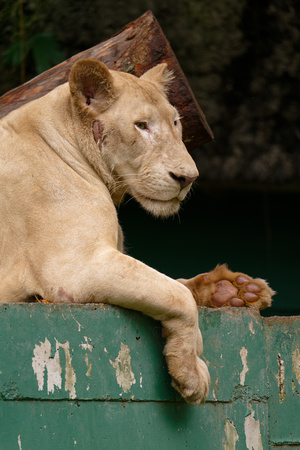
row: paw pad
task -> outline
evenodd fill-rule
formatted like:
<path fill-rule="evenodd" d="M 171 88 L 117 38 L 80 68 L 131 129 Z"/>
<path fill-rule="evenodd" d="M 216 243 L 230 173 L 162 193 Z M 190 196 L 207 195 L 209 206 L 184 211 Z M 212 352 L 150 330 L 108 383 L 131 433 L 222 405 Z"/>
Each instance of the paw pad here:
<path fill-rule="evenodd" d="M 252 282 L 251 283 L 249 278 L 243 275 L 239 275 L 233 283 L 234 285 L 238 287 L 239 291 L 239 297 L 247 303 L 253 303 L 258 301 L 259 300 L 259 296 L 258 295 L 262 290 L 258 285 Z"/>
<path fill-rule="evenodd" d="M 247 277 L 243 275 L 240 275 L 232 282 L 228 280 L 221 280 L 215 283 L 215 292 L 211 298 L 212 305 L 216 307 L 229 306 L 238 307 L 242 307 L 248 304 L 253 304 L 259 300 L 259 294 L 262 290 L 258 285 L 254 283 Z"/>

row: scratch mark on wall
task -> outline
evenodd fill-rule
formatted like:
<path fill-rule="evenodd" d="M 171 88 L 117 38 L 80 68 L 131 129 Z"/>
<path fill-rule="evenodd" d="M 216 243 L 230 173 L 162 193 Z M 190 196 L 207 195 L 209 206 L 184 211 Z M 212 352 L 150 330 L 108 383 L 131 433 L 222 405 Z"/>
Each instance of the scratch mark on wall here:
<path fill-rule="evenodd" d="M 248 366 L 247 365 L 247 358 L 248 350 L 244 347 L 242 347 L 240 351 L 241 361 L 242 359 L 243 368 L 240 374 L 240 385 L 244 386 L 245 384 L 245 380 L 246 374 L 249 370 Z"/>
<path fill-rule="evenodd" d="M 284 362 L 281 358 L 281 354 L 279 352 L 277 357 L 279 369 L 278 372 L 278 373 L 276 376 L 278 384 L 279 392 L 279 400 L 281 404 L 284 400 L 286 396 L 286 393 L 284 388 L 285 386 L 284 379 L 285 381 L 285 367 Z"/>
<path fill-rule="evenodd" d="M 292 358 L 293 370 L 295 374 L 299 385 L 300 385 L 300 354 L 299 349 L 297 349 L 292 352 Z"/>
<path fill-rule="evenodd" d="M 115 361 L 110 360 L 110 364 L 113 366 L 116 371 L 116 376 L 118 384 L 122 388 L 124 392 L 128 392 L 133 384 L 137 383 L 136 382 L 134 374 L 131 369 L 131 361 L 130 350 L 128 346 L 121 341 L 121 348 Z"/>
<path fill-rule="evenodd" d="M 223 446 L 224 446 L 224 450 L 235 450 L 236 446 L 236 442 L 239 440 L 239 436 L 235 427 L 233 423 L 229 419 L 225 419 L 225 434 L 226 440 Z"/>
<path fill-rule="evenodd" d="M 61 347 L 64 351 L 66 364 L 65 371 L 65 391 L 69 391 L 69 398 L 76 398 L 75 384 L 76 382 L 76 375 L 72 365 L 72 359 L 70 353 L 70 348 L 68 340 L 64 344 L 60 343 L 56 340 L 56 348 L 54 357 L 51 356 L 51 345 L 48 339 L 45 337 L 45 342 L 40 342 L 40 345 L 36 344 L 33 352 L 32 365 L 34 373 L 36 376 L 38 384 L 38 390 L 42 391 L 44 388 L 45 368 L 47 371 L 47 393 L 54 393 L 55 387 L 62 389 L 62 369 L 60 363 L 59 350 Z"/>
<path fill-rule="evenodd" d="M 254 417 L 254 412 L 250 404 L 251 413 L 246 417 L 245 416 L 244 428 L 246 439 L 246 445 L 247 449 L 252 450 L 263 450 L 262 440 L 261 436 L 260 427 L 260 422 L 258 418 L 257 421 Z"/>
<path fill-rule="evenodd" d="M 18 442 L 19 450 L 22 450 L 21 438 L 19 434 L 18 436 Z"/>

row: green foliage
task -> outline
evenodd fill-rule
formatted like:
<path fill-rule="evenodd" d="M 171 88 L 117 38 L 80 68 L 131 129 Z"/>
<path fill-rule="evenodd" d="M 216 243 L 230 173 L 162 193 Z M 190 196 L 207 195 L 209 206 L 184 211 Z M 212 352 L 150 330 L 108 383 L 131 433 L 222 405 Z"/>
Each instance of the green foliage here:
<path fill-rule="evenodd" d="M 64 54 L 61 50 L 57 41 L 54 35 L 50 33 L 45 32 L 35 34 L 23 42 L 16 42 L 10 46 L 6 52 L 4 53 L 2 61 L 5 66 L 10 64 L 14 67 L 18 67 L 28 56 L 32 56 L 35 66 L 37 75 L 39 74 L 64 60 Z"/>
<path fill-rule="evenodd" d="M 65 59 L 65 54 L 62 50 L 55 33 L 52 28 L 51 15 L 51 9 L 48 4 L 39 0 L 14 0 L 9 2 L 4 0 L 0 0 L 0 8 L 1 12 L 0 17 L 1 40 L 0 44 L 1 64 L 3 70 L 7 75 L 7 82 L 12 82 L 16 84 L 22 83 L 61 62 Z M 6 91 L 5 86 L 2 86 Z"/>

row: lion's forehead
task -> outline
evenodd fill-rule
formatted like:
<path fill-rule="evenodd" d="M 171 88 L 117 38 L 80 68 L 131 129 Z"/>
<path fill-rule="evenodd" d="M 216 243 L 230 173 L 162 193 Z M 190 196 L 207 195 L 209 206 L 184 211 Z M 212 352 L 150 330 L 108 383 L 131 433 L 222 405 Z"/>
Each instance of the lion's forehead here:
<path fill-rule="evenodd" d="M 165 105 L 161 104 L 152 104 L 143 102 L 141 97 L 137 103 L 131 106 L 129 105 L 132 111 L 132 116 L 133 120 L 137 122 L 143 120 L 151 122 L 152 121 L 159 121 L 164 120 L 173 122 L 178 114 L 175 108 L 172 108 L 170 104 L 166 103 Z"/>
<path fill-rule="evenodd" d="M 153 119 L 157 118 L 169 120 L 173 121 L 174 119 L 179 117 L 178 111 L 169 102 L 156 88 L 152 83 L 135 78 L 126 78 L 125 83 L 121 76 L 120 82 L 118 83 L 120 95 L 116 103 L 118 104 L 120 112 L 125 111 L 136 121 Z"/>

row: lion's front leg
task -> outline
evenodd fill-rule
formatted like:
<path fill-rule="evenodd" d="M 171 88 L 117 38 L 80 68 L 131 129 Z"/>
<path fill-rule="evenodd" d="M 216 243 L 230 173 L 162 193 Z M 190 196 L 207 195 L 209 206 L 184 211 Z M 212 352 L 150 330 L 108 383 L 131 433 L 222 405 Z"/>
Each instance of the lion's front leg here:
<path fill-rule="evenodd" d="M 261 310 L 267 307 L 271 306 L 272 298 L 275 293 L 268 285 L 266 281 L 258 278 L 254 279 L 249 276 L 242 273 L 237 273 L 230 271 L 226 265 L 219 265 L 211 272 L 199 275 L 189 280 L 181 279 L 177 280 L 190 289 L 195 299 L 198 306 L 206 306 L 215 308 L 224 306 L 243 307 L 249 307 Z"/>
<path fill-rule="evenodd" d="M 204 402 L 208 394 L 210 382 L 210 376 L 206 364 L 198 357 L 202 352 L 203 346 L 201 333 L 197 325 L 192 326 L 192 320 L 188 326 L 183 326 L 180 320 L 174 318 L 173 320 L 163 321 L 164 330 L 164 334 L 167 339 L 164 352 L 169 371 L 172 377 L 172 386 L 180 393 L 187 403 L 196 404 L 200 404 Z"/>
<path fill-rule="evenodd" d="M 193 297 L 186 287 L 140 262 L 113 249 L 105 249 L 87 260 L 81 262 L 81 271 L 77 271 L 73 277 L 65 276 L 63 268 L 57 275 L 56 288 L 57 296 L 52 301 L 63 301 L 62 295 L 79 303 L 85 301 L 104 302 L 139 311 L 157 320 L 161 321 L 164 328 L 166 341 L 164 352 L 174 388 L 190 403 L 199 404 L 203 402 L 207 396 L 210 382 L 208 370 L 205 364 L 199 357 L 203 349 L 201 333 L 198 324 L 198 311 Z M 45 293 L 45 298 L 49 299 L 50 294 Z"/>
<path fill-rule="evenodd" d="M 169 372 L 172 378 L 172 385 L 188 403 L 199 404 L 205 401 L 208 394 L 210 378 L 206 364 L 199 357 L 203 350 L 202 336 L 198 324 L 198 312 L 193 297 L 189 291 L 179 283 L 134 259 L 118 252 L 111 252 L 107 266 L 110 272 L 106 284 L 109 291 L 107 296 L 108 302 L 127 308 L 138 310 L 162 322 L 166 341 L 164 352 Z M 103 284 L 99 294 L 103 292 Z"/>

